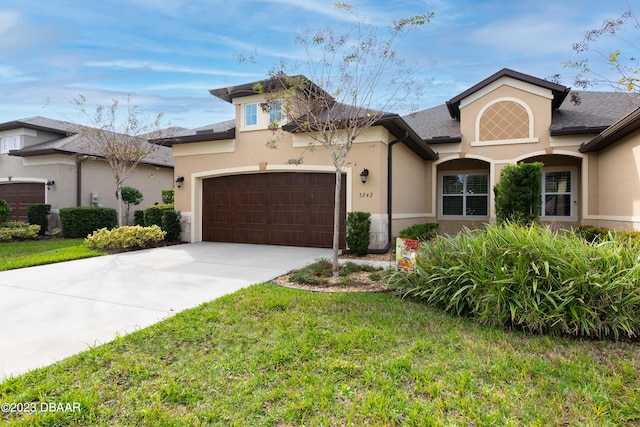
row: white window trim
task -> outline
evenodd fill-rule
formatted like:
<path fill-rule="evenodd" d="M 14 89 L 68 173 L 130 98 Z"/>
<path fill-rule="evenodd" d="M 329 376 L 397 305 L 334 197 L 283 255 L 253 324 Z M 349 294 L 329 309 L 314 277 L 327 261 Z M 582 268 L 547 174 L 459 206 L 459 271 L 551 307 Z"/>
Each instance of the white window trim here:
<path fill-rule="evenodd" d="M 453 220 L 485 220 L 489 218 L 491 207 L 491 190 L 492 186 L 490 181 L 491 175 L 489 171 L 485 170 L 453 170 L 449 171 L 440 171 L 438 174 L 438 187 L 437 191 L 439 200 L 438 215 L 440 219 Z M 443 212 L 444 199 L 443 188 L 443 177 L 446 175 L 487 175 L 487 191 L 486 195 L 487 199 L 487 215 L 445 215 Z"/>
<path fill-rule="evenodd" d="M 577 189 L 577 167 L 563 167 L 555 167 L 543 168 L 542 172 L 541 187 L 541 209 L 539 219 L 547 221 L 575 221 L 577 213 L 577 197 L 576 193 Z M 565 171 L 570 173 L 571 186 L 570 197 L 570 216 L 557 216 L 545 215 L 545 174 L 548 172 L 565 172 Z"/>
<path fill-rule="evenodd" d="M 13 138 L 12 149 L 16 150 L 21 148 L 21 143 L 20 139 L 22 139 L 18 136 L 14 136 Z"/>
<path fill-rule="evenodd" d="M 268 115 L 269 125 L 271 125 L 272 124 L 274 120 L 277 120 L 279 125 L 282 124 L 283 120 L 284 114 L 282 106 L 282 101 L 280 100 L 274 100 L 269 102 L 269 110 Z M 270 109 L 273 107 L 271 106 L 275 104 L 279 104 L 280 109 L 279 110 L 279 117 L 278 119 L 272 119 L 272 113 L 276 113 Z"/>
<path fill-rule="evenodd" d="M 535 143 L 539 142 L 539 138 L 534 137 L 534 117 L 533 112 L 527 104 L 518 98 L 510 97 L 501 97 L 495 99 L 483 106 L 476 118 L 475 125 L 475 140 L 470 143 L 471 146 L 482 146 L 505 145 L 516 144 Z M 499 102 L 505 102 L 505 101 L 517 103 L 524 108 L 528 115 L 529 121 L 529 135 L 525 138 L 502 140 L 480 141 L 480 122 L 483 115 L 490 107 Z"/>
<path fill-rule="evenodd" d="M 4 153 L 8 153 L 10 149 L 9 138 L 10 137 L 3 137 L 1 142 L 0 151 L 0 152 Z"/>
<path fill-rule="evenodd" d="M 259 110 L 260 110 L 257 102 L 247 102 L 249 103 L 242 104 L 242 125 L 244 129 L 254 129 L 258 127 L 260 121 L 259 118 L 260 114 Z M 247 109 L 250 105 L 254 105 L 256 109 L 256 122 L 253 124 L 247 124 Z"/>

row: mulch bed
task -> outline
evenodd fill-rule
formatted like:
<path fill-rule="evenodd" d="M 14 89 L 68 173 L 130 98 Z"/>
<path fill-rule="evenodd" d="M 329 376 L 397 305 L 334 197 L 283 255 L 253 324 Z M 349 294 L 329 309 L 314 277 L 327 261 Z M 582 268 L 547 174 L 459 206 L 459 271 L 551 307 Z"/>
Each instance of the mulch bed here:
<path fill-rule="evenodd" d="M 326 284 L 316 285 L 312 285 L 294 282 L 289 281 L 290 276 L 300 270 L 295 270 L 273 279 L 273 282 L 281 286 L 291 288 L 315 292 L 325 292 L 329 293 L 342 292 L 388 292 L 389 290 L 385 283 L 380 280 L 371 280 L 369 272 L 355 273 L 351 275 L 352 279 L 348 284 L 342 283 L 343 278 L 330 276 L 326 277 Z M 394 255 L 392 252 L 381 254 L 369 254 L 363 257 L 359 257 L 349 254 L 340 255 L 340 259 L 345 260 L 359 260 L 388 261 L 392 260 Z"/>

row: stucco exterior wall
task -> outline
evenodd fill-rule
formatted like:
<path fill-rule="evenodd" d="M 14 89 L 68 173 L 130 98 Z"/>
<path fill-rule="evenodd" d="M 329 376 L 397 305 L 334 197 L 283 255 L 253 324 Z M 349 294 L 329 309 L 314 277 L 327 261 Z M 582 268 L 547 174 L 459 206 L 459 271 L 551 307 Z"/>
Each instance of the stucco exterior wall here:
<path fill-rule="evenodd" d="M 48 155 L 28 157 L 24 158 L 2 154 L 0 158 L 0 181 L 9 181 L 9 176 L 12 181 L 27 182 L 41 182 L 54 181 L 50 189 L 45 188 L 45 200 L 52 208 L 51 228 L 59 226 L 57 212 L 61 208 L 78 206 L 78 197 L 77 193 L 78 167 L 75 157 L 66 155 Z M 83 162 L 80 167 L 81 179 L 80 206 L 102 205 L 106 207 L 117 208 L 117 202 L 115 196 L 115 186 L 111 169 L 105 161 L 97 160 L 88 160 Z M 162 202 L 161 189 L 173 189 L 174 177 L 172 168 L 150 166 L 142 164 L 138 166 L 133 175 L 125 181 L 125 185 L 135 187 L 143 193 L 145 199 L 137 209 L 142 209 L 149 205 Z M 100 197 L 94 202 L 91 194 L 96 194 Z"/>
<path fill-rule="evenodd" d="M 464 227 L 474 228 L 481 227 L 496 220 L 494 187 L 499 181 L 501 171 L 506 165 L 521 162 L 541 161 L 544 165 L 543 171 L 564 170 L 572 170 L 573 204 L 571 217 L 542 218 L 542 221 L 565 227 L 578 225 L 590 199 L 581 195 L 587 192 L 584 182 L 593 179 L 589 167 L 589 156 L 579 152 L 580 144 L 589 140 L 589 134 L 582 137 L 550 137 L 550 130 L 552 115 L 552 91 L 507 77 L 503 77 L 461 101 L 460 106 L 460 123 L 462 138 L 460 143 L 433 147 L 440 153 L 440 159 L 435 162 L 436 170 L 433 174 L 434 186 L 437 191 L 435 199 L 437 205 L 436 214 L 440 229 L 446 233 L 456 233 Z M 442 214 L 440 207 L 442 202 L 440 177 L 444 173 L 473 173 L 484 170 L 489 175 L 489 201 L 488 216 L 451 217 Z M 515 108 L 527 111 L 529 123 L 529 133 L 526 137 L 509 140 L 481 140 L 480 135 L 480 117 L 492 105 L 504 101 L 512 102 Z M 597 170 L 597 162 L 592 166 Z"/>
<path fill-rule="evenodd" d="M 598 153 L 596 170 L 598 179 L 597 185 L 598 191 L 598 196 L 592 203 L 598 207 L 589 213 L 588 219 L 591 224 L 610 228 L 640 230 L 640 177 L 640 132 L 636 132 Z"/>
<path fill-rule="evenodd" d="M 186 228 L 191 230 L 184 234 L 184 238 L 194 242 L 200 240 L 201 205 L 201 184 L 203 179 L 214 176 L 247 173 L 289 171 L 334 173 L 334 166 L 327 148 L 317 144 L 307 135 L 281 134 L 276 148 L 267 147 L 266 142 L 273 138 L 273 133 L 268 130 L 237 131 L 235 140 L 231 140 L 178 144 L 173 145 L 176 176 L 185 176 L 184 186 L 175 192 L 176 209 L 182 210 Z M 347 212 L 362 211 L 372 213 L 371 249 L 383 248 L 388 242 L 387 179 L 387 163 L 388 145 L 392 137 L 384 127 L 377 126 L 370 129 L 357 139 L 348 156 L 343 171 L 347 180 Z M 428 176 L 425 162 L 399 142 L 393 148 L 396 157 L 394 163 L 400 180 L 406 182 L 417 182 L 418 187 L 413 196 L 403 193 L 401 185 L 393 202 L 399 204 L 401 213 L 413 216 L 424 216 L 424 210 L 430 202 L 427 198 L 431 192 L 427 190 Z M 361 182 L 360 174 L 365 168 L 369 171 L 366 184 Z M 292 159 L 297 164 L 289 164 Z"/>
<path fill-rule="evenodd" d="M 392 237 L 397 235 L 402 229 L 415 224 L 435 221 L 435 217 L 433 213 L 431 175 L 432 162 L 423 160 L 402 144 L 394 144 L 392 149 Z"/>

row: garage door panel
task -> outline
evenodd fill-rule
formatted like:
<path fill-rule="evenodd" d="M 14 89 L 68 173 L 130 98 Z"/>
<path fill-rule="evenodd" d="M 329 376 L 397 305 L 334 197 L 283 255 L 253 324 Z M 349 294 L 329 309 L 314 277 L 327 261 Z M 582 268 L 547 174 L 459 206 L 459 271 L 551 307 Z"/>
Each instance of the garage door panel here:
<path fill-rule="evenodd" d="M 271 230 L 270 235 L 269 244 L 280 245 L 301 246 L 305 246 L 307 239 L 306 233 L 300 230 L 283 229 L 281 230 Z"/>
<path fill-rule="evenodd" d="M 333 208 L 335 179 L 333 174 L 310 173 L 291 173 L 287 172 L 239 175 L 212 178 L 203 180 L 203 241 L 219 241 L 319 247 L 331 247 L 333 232 Z M 341 218 L 346 218 L 346 186 L 343 179 L 342 192 L 342 209 Z M 341 244 L 344 248 L 344 223 L 341 223 Z"/>
<path fill-rule="evenodd" d="M 232 238 L 234 242 L 248 243 L 261 244 L 267 244 L 268 242 L 267 235 L 262 231 L 265 230 L 261 227 L 253 227 L 249 226 L 247 227 L 239 227 L 234 229 L 233 237 Z"/>
<path fill-rule="evenodd" d="M 293 190 L 284 188 L 282 189 L 278 189 L 269 193 L 269 203 L 273 206 L 281 205 L 288 206 L 298 205 L 303 206 L 307 205 L 307 192 L 300 190 Z"/>
<path fill-rule="evenodd" d="M 263 210 L 252 210 L 248 211 L 236 212 L 235 220 L 232 219 L 231 223 L 234 223 L 240 226 L 253 225 L 257 224 L 262 225 L 268 224 Z"/>
<path fill-rule="evenodd" d="M 267 199 L 266 194 L 262 191 L 258 191 L 253 190 L 249 191 L 239 191 L 233 195 L 233 203 L 237 205 L 252 206 L 265 206 L 267 203 Z"/>
<path fill-rule="evenodd" d="M 309 223 L 309 215 L 307 211 L 303 210 L 294 210 L 288 211 L 280 209 L 278 210 L 273 210 L 270 212 L 269 221 L 273 226 L 303 226 Z"/>
<path fill-rule="evenodd" d="M 45 203 L 45 183 L 6 183 L 0 185 L 0 199 L 6 200 L 12 209 L 12 214 L 9 220 L 14 221 L 27 221 L 27 211 L 29 205 L 37 203 Z"/>

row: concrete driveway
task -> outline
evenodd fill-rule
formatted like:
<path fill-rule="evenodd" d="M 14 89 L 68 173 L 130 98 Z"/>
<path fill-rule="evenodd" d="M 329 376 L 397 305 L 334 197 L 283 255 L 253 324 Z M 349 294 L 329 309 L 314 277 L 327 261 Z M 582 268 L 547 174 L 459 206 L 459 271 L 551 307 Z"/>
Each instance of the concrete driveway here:
<path fill-rule="evenodd" d="M 252 284 L 268 281 L 295 268 L 299 268 L 319 258 L 331 258 L 331 249 L 216 243 L 203 242 L 165 247 L 9 271 L 0 273 L 0 380 L 38 367 L 47 365 L 93 346 L 110 341 L 118 334 L 122 335 L 153 324 L 180 311 L 233 292 Z"/>

